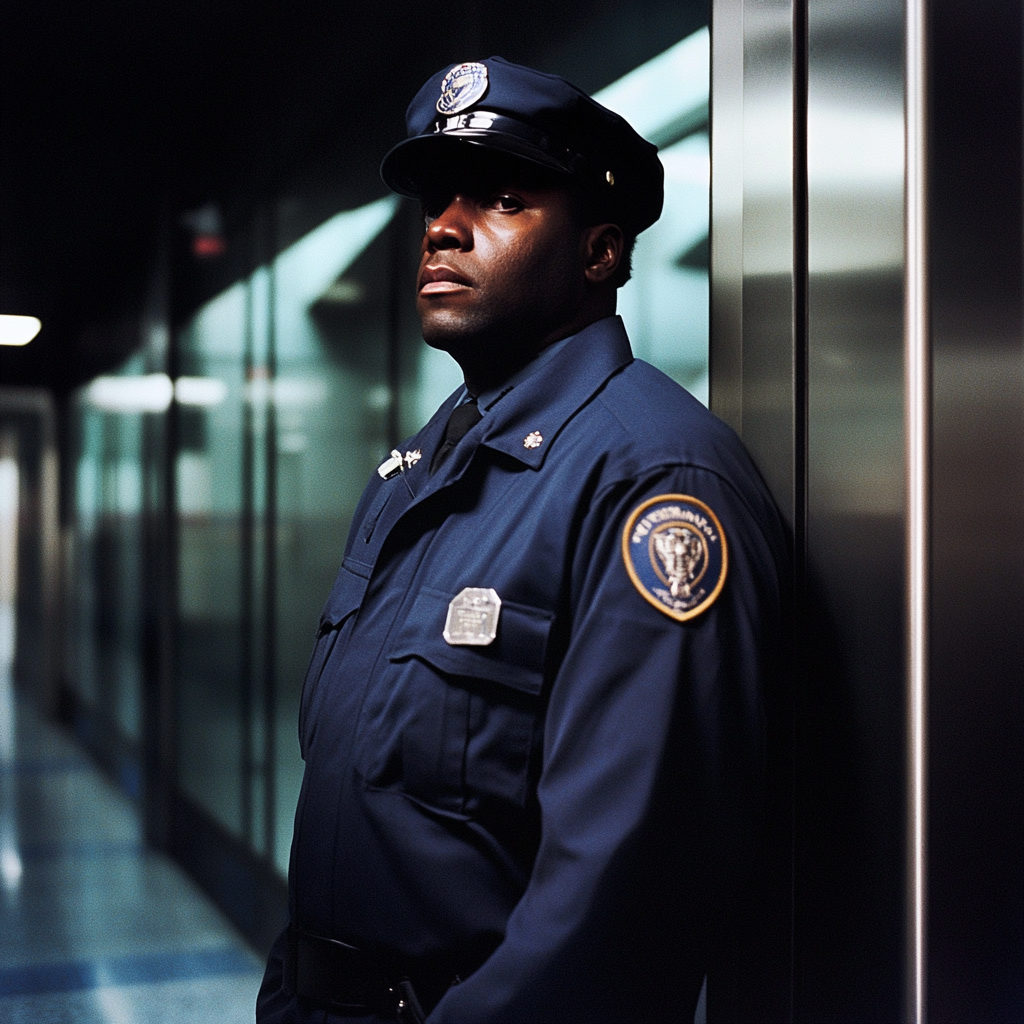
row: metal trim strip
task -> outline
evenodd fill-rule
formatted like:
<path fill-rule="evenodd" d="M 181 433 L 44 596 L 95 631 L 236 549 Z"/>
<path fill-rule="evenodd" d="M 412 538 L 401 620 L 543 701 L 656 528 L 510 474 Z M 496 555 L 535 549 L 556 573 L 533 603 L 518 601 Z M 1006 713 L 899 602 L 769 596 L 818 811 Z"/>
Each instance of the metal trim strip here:
<path fill-rule="evenodd" d="M 905 275 L 904 309 L 906 510 L 907 727 L 908 731 L 907 902 L 906 1021 L 919 1024 L 926 1020 L 927 772 L 927 702 L 929 598 L 929 482 L 931 387 L 927 215 L 927 41 L 926 0 L 907 0 L 905 15 Z"/>

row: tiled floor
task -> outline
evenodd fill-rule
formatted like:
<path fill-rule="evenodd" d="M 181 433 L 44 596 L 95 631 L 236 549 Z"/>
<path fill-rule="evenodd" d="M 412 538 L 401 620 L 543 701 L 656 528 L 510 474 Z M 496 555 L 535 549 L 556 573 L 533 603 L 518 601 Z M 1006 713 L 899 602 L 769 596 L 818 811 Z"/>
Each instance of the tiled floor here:
<path fill-rule="evenodd" d="M 210 903 L 171 861 L 144 848 L 138 818 L 131 803 L 102 775 L 63 732 L 36 717 L 31 707 L 12 697 L 10 678 L 0 666 L 0 1022 L 7 1024 L 183 1024 L 187 1022 L 251 1022 L 262 965 Z"/>

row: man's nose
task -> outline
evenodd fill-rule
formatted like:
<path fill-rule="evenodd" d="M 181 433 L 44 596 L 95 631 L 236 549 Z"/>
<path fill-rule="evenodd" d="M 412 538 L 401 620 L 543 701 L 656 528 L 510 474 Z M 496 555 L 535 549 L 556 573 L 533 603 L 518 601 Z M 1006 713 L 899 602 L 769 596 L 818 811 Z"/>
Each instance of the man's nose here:
<path fill-rule="evenodd" d="M 426 230 L 426 240 L 428 247 L 432 250 L 450 249 L 454 248 L 465 250 L 470 248 L 472 243 L 472 228 L 470 220 L 470 204 L 462 195 L 455 195 L 441 213 L 431 221 Z"/>

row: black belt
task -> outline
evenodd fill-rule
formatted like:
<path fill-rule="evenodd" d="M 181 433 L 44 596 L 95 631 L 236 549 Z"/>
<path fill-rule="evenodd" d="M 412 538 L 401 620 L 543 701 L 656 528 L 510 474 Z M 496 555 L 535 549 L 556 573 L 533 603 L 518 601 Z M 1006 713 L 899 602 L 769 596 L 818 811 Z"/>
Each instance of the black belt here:
<path fill-rule="evenodd" d="M 341 1016 L 377 1016 L 404 1024 L 421 1024 L 426 1016 L 412 983 L 405 973 L 388 969 L 376 958 L 357 948 L 340 941 L 311 934 L 290 926 L 285 970 L 298 996 L 324 1007 Z M 428 990 L 439 997 L 451 981 L 441 983 L 440 990 L 426 978 Z"/>

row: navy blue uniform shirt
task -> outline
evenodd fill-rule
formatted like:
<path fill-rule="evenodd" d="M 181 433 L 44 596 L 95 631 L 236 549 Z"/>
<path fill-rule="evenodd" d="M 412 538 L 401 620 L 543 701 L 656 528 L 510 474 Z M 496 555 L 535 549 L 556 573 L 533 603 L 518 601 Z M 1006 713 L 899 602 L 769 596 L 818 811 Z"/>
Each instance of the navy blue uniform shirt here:
<path fill-rule="evenodd" d="M 433 477 L 428 468 L 459 392 L 402 449 L 423 457 L 388 481 L 374 475 L 356 511 L 340 572 L 324 609 L 302 697 L 299 728 L 305 773 L 296 816 L 289 877 L 291 921 L 306 931 L 344 941 L 408 967 L 459 978 L 428 1015 L 431 1022 L 691 1021 L 707 957 L 754 856 L 764 787 L 764 687 L 779 629 L 785 542 L 775 505 L 736 435 L 668 377 L 633 356 L 620 319 L 608 317 L 579 333 L 487 411 Z M 681 622 L 651 601 L 628 571 L 622 536 L 642 505 L 662 495 L 692 497 L 714 512 L 729 549 L 724 586 L 703 612 Z M 442 637 L 450 601 L 466 587 L 492 588 L 502 600 L 496 640 L 487 646 L 452 646 Z M 296 1000 L 282 974 L 283 938 L 272 952 L 259 1002 L 261 1022 L 341 1020 Z"/>

